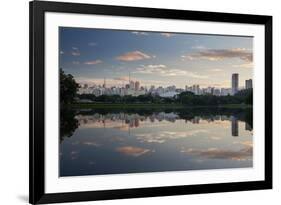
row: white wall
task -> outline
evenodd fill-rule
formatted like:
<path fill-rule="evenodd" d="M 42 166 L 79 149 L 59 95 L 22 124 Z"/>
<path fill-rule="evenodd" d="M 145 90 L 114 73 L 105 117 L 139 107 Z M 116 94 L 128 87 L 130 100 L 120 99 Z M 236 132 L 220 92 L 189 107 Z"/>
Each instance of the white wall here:
<path fill-rule="evenodd" d="M 1 67 L 0 65 L 1 79 L 0 122 L 0 160 L 1 164 L 0 181 L 0 204 L 26 204 L 28 199 L 28 71 L 28 0 L 6 1 L 1 1 L 1 20 L 0 45 Z M 106 4 L 164 8 L 194 10 L 226 12 L 260 14 L 273 15 L 274 25 L 274 36 L 273 40 L 274 48 L 274 105 L 281 105 L 280 90 L 281 81 L 277 78 L 281 73 L 281 67 L 280 58 L 281 50 L 279 46 L 281 46 L 280 38 L 281 34 L 281 15 L 279 1 L 275 0 L 254 1 L 248 0 L 233 0 L 229 1 L 223 0 L 158 0 L 151 1 L 139 0 L 71 0 L 74 2 L 83 2 L 101 4 Z M 210 194 L 167 197 L 107 201 L 79 203 L 80 204 L 110 204 L 115 205 L 144 204 L 199 204 L 234 205 L 247 203 L 256 204 L 278 204 L 281 198 L 279 193 L 281 184 L 280 175 L 280 158 L 281 154 L 280 141 L 281 136 L 280 129 L 280 107 L 274 106 L 274 190 Z"/>

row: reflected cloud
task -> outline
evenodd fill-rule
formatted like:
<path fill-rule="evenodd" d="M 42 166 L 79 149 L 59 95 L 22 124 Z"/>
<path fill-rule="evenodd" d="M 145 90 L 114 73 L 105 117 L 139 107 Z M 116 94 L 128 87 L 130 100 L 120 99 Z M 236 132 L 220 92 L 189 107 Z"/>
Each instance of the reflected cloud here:
<path fill-rule="evenodd" d="M 170 33 L 160 33 L 160 35 L 161 35 L 168 38 L 174 36 L 176 34 Z"/>
<path fill-rule="evenodd" d="M 95 165 L 96 163 L 92 161 L 89 161 L 89 165 Z"/>
<path fill-rule="evenodd" d="M 125 147 L 118 147 L 116 150 L 121 153 L 127 155 L 131 156 L 136 157 L 143 155 L 149 152 L 151 152 L 151 150 L 139 147 L 127 146 L 123 146 Z"/>
<path fill-rule="evenodd" d="M 70 153 L 71 155 L 75 155 L 78 154 L 78 151 L 71 151 Z"/>
<path fill-rule="evenodd" d="M 137 35 L 142 35 L 146 36 L 150 34 L 146 32 L 136 31 L 134 31 L 130 33 Z"/>
<path fill-rule="evenodd" d="M 73 56 L 80 56 L 80 52 L 78 51 L 72 51 L 71 54 Z"/>
<path fill-rule="evenodd" d="M 248 140 L 248 141 L 237 142 L 233 142 L 233 144 L 238 144 L 251 147 L 253 146 L 253 142 Z"/>
<path fill-rule="evenodd" d="M 211 148 L 203 150 L 204 149 L 194 149 L 190 148 L 186 150 L 187 149 L 182 149 L 181 152 L 184 153 L 198 156 L 204 159 L 216 159 L 229 160 L 240 161 L 251 160 L 252 158 L 253 153 L 253 149 L 252 145 L 246 144 L 243 148 L 236 151 L 232 150 L 221 149 L 217 148 Z"/>
<path fill-rule="evenodd" d="M 138 134 L 136 134 L 137 139 L 141 141 L 141 142 L 150 143 L 163 143 L 169 140 L 172 140 L 185 138 L 195 136 L 199 134 L 207 133 L 209 131 L 201 129 L 203 130 L 194 130 L 183 132 L 176 132 L 166 131 L 154 133 Z"/>
<path fill-rule="evenodd" d="M 209 137 L 209 139 L 214 140 L 221 140 L 221 137 Z"/>
<path fill-rule="evenodd" d="M 84 145 L 85 145 L 97 147 L 100 147 L 102 145 L 100 144 L 95 142 L 87 141 L 85 142 L 81 143 Z"/>
<path fill-rule="evenodd" d="M 71 160 L 74 160 L 78 158 L 78 153 L 80 152 L 76 151 L 72 151 L 71 150 L 70 155 Z"/>

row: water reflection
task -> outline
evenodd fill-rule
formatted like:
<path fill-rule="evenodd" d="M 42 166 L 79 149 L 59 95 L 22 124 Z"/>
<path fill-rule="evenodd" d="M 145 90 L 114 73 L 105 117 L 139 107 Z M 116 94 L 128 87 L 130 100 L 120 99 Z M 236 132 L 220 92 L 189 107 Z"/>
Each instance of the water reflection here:
<path fill-rule="evenodd" d="M 126 110 L 120 111 L 110 110 L 73 110 L 66 112 L 68 117 L 72 115 L 72 119 L 67 123 L 62 121 L 60 125 L 68 125 L 61 127 L 60 162 L 60 176 L 94 175 L 99 174 L 112 174 L 146 172 L 163 171 L 197 170 L 204 169 L 233 168 L 252 167 L 252 115 L 251 110 L 241 109 L 195 109 L 173 110 L 147 110 Z M 61 116 L 61 119 L 70 119 Z"/>
<path fill-rule="evenodd" d="M 231 119 L 231 126 L 232 136 L 238 136 L 238 128 L 239 130 L 238 123 L 238 119 L 234 116 L 232 116 Z"/>

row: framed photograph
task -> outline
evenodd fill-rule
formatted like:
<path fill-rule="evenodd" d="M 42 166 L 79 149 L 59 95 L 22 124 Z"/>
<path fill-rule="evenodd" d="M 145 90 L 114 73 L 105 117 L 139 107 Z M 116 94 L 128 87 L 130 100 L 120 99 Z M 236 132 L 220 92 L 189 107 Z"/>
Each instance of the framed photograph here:
<path fill-rule="evenodd" d="M 272 16 L 191 11 L 68 3 L 32 1 L 30 5 L 30 203 L 36 204 L 159 196 L 267 189 L 272 188 Z"/>

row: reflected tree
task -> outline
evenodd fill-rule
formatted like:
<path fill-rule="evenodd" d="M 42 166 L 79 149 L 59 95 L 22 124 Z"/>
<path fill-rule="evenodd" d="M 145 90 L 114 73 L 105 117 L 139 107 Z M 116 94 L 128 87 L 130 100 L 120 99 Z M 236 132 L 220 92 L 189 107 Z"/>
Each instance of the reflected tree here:
<path fill-rule="evenodd" d="M 78 128 L 79 124 L 77 119 L 75 117 L 76 113 L 75 110 L 68 108 L 61 108 L 60 111 L 60 142 L 62 142 L 65 138 L 70 137 L 73 135 L 74 131 Z"/>
<path fill-rule="evenodd" d="M 252 130 L 253 128 L 253 110 L 251 109 L 247 109 L 245 112 L 245 122 L 249 125 Z"/>

